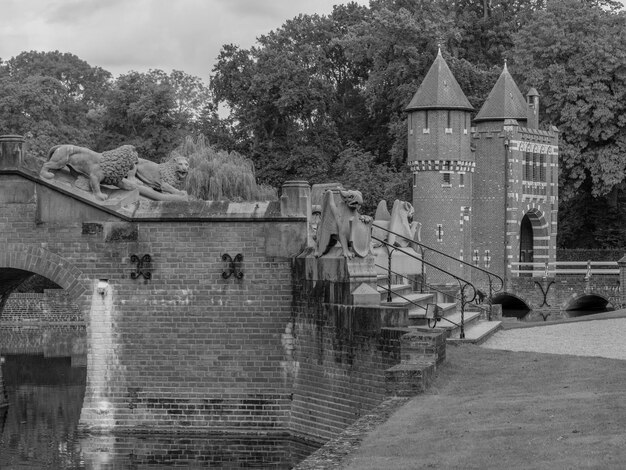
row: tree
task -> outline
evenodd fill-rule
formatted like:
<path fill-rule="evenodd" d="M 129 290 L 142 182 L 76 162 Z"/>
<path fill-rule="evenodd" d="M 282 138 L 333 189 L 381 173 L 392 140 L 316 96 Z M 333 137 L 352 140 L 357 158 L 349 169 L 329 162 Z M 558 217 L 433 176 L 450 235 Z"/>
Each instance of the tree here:
<path fill-rule="evenodd" d="M 513 67 L 528 86 L 535 86 L 541 95 L 544 125 L 556 125 L 561 133 L 559 155 L 561 172 L 559 184 L 563 210 L 560 221 L 562 241 L 571 238 L 566 229 L 580 227 L 580 224 L 568 221 L 566 217 L 576 217 L 586 214 L 592 200 L 578 193 L 587 193 L 596 198 L 604 198 L 618 189 L 624 180 L 626 161 L 623 156 L 626 151 L 626 15 L 611 9 L 598 6 L 598 2 L 576 0 L 550 1 L 545 11 L 538 11 L 516 37 L 512 57 Z M 616 224 L 620 217 L 614 218 Z M 605 222 L 611 224 L 608 217 Z"/>
<path fill-rule="evenodd" d="M 25 52 L 0 65 L 0 132 L 26 135 L 29 151 L 37 156 L 45 157 L 51 146 L 68 142 L 88 146 L 93 144 L 95 136 L 100 134 L 99 123 L 90 118 L 102 105 L 101 98 L 108 87 L 109 73 L 97 67 L 92 67 L 77 57 L 71 54 L 31 52 Z"/>
<path fill-rule="evenodd" d="M 147 73 L 130 72 L 117 78 L 106 97 L 105 109 L 102 116 L 104 131 L 98 143 L 99 148 L 104 149 L 118 146 L 125 143 L 134 145 L 142 158 L 158 161 L 163 160 L 184 136 L 197 130 L 199 125 L 198 120 L 202 113 L 203 106 L 208 97 L 208 91 L 199 79 L 176 70 L 168 75 L 160 70 L 152 70 Z"/>

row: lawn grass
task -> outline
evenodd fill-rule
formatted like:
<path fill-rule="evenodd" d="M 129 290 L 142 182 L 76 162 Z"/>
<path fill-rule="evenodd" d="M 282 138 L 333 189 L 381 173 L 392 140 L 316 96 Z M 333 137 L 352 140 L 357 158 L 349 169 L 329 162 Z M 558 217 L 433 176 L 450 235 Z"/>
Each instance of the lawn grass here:
<path fill-rule="evenodd" d="M 341 468 L 353 470 L 384 469 L 619 469 L 626 468 L 626 361 L 603 358 L 493 350 L 470 345 L 447 346 L 447 363 L 439 369 L 436 381 L 427 393 L 414 398 L 366 436 L 359 448 L 342 461 Z"/>

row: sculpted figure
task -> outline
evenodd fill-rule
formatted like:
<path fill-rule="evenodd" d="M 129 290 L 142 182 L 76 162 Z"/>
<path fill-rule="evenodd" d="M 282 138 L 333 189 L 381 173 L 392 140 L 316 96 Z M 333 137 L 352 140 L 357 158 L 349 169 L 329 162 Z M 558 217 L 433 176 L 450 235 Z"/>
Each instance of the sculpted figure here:
<path fill-rule="evenodd" d="M 180 156 L 176 156 L 167 161 L 159 164 L 145 159 L 140 159 L 137 167 L 136 178 L 144 184 L 158 192 L 184 196 L 188 195 L 183 189 L 189 169 L 189 164 L 187 158 Z"/>
<path fill-rule="evenodd" d="M 316 257 L 322 256 L 327 253 L 338 241 L 341 245 L 343 256 L 349 259 L 357 255 L 361 257 L 367 256 L 371 247 L 371 232 L 370 228 L 371 218 L 366 216 L 362 216 L 357 212 L 363 202 L 362 195 L 359 191 L 347 191 L 339 190 L 340 201 L 335 201 L 336 192 L 329 190 L 324 195 L 322 204 L 321 219 L 317 230 Z"/>
<path fill-rule="evenodd" d="M 72 175 L 78 176 L 82 175 L 88 180 L 90 189 L 99 200 L 106 200 L 107 196 L 101 192 L 100 184 L 115 186 L 125 190 L 132 190 L 136 187 L 125 178 L 133 175 L 138 160 L 138 156 L 134 146 L 125 145 L 113 150 L 98 153 L 87 148 L 71 145 L 58 145 L 51 148 L 48 155 L 48 161 L 41 167 L 40 176 L 47 179 L 55 178 L 51 170 L 59 170 L 67 166 Z"/>
<path fill-rule="evenodd" d="M 412 220 L 414 213 L 414 208 L 410 203 L 405 201 L 395 200 L 391 214 L 388 213 L 386 201 L 382 200 L 378 205 L 375 217 L 375 225 L 386 228 L 391 231 L 402 236 L 402 238 L 375 227 L 373 229 L 373 235 L 380 239 L 386 240 L 389 244 L 401 247 L 407 247 L 411 245 L 410 240 L 420 241 L 420 235 L 421 223 Z M 375 242 L 377 246 L 381 246 L 382 242 Z"/>

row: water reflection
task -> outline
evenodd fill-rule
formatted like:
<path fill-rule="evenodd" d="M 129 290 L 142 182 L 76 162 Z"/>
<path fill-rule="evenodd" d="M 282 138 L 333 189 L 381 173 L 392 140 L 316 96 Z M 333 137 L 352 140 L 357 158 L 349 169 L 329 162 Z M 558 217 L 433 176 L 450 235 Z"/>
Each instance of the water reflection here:
<path fill-rule="evenodd" d="M 85 367 L 76 368 L 71 366 L 71 358 L 46 358 L 42 355 L 6 355 L 2 370 L 8 401 L 4 426 L 0 440 L 0 468 L 61 469 L 85 468 L 82 462 L 76 427 L 79 419 L 85 388 Z"/>
<path fill-rule="evenodd" d="M 15 342 L 15 348 L 7 348 L 5 341 L 0 350 L 4 358 L 2 373 L 9 405 L 0 409 L 0 469 L 125 469 L 212 468 L 232 469 L 249 468 L 289 469 L 315 450 L 320 444 L 295 439 L 287 435 L 265 436 L 210 436 L 150 435 L 92 436 L 80 434 L 77 430 L 85 389 L 86 371 L 84 355 L 78 354 L 80 341 L 65 339 L 52 348 L 50 338 L 59 338 L 55 334 L 28 331 L 18 334 L 13 337 L 26 342 Z M 57 357 L 61 352 L 72 357 Z"/>

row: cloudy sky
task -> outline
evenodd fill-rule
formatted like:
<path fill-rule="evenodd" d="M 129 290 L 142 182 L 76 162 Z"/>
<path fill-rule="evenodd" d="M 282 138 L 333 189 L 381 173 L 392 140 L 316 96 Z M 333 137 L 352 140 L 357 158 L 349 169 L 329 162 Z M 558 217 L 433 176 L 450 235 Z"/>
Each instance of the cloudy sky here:
<path fill-rule="evenodd" d="M 0 0 L 0 59 L 7 60 L 26 50 L 71 52 L 93 66 L 99 66 L 116 76 L 133 70 L 143 72 L 153 69 L 161 69 L 167 72 L 176 69 L 200 77 L 207 83 L 214 62 L 223 44 L 233 43 L 245 48 L 251 47 L 257 37 L 281 26 L 285 21 L 303 13 L 329 14 L 334 4 L 347 3 L 342 0 Z M 369 0 L 357 0 L 359 4 L 368 5 Z"/>

